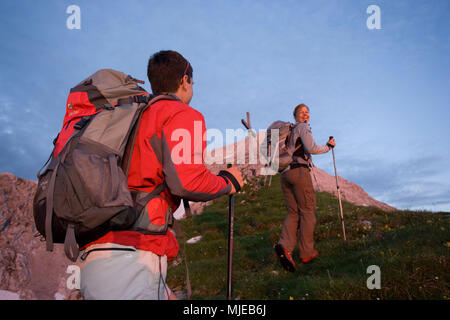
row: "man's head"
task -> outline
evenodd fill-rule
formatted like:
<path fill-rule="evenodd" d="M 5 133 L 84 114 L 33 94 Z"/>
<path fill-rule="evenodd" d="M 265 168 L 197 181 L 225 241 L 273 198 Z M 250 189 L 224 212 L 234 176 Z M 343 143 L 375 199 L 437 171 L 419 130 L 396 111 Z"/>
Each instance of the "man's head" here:
<path fill-rule="evenodd" d="M 193 94 L 192 84 L 193 86 L 193 69 L 189 62 L 180 54 L 178 52 L 167 50 L 169 51 L 159 51 L 151 56 L 148 62 L 147 75 L 151 85 L 152 91 L 154 94 L 167 93 L 173 93 L 179 97 L 184 103 L 188 104 L 192 98 Z"/>
<path fill-rule="evenodd" d="M 302 123 L 306 123 L 308 122 L 310 117 L 309 112 L 309 107 L 304 104 L 300 104 L 295 107 L 293 114 L 296 121 Z"/>

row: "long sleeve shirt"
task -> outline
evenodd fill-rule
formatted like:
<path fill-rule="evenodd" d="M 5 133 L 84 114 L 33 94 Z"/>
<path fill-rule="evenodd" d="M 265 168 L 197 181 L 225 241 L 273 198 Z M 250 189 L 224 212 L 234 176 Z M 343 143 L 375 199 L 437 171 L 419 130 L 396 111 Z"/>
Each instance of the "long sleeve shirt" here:
<path fill-rule="evenodd" d="M 296 150 L 293 154 L 293 160 L 292 164 L 300 164 L 311 165 L 312 161 L 311 154 L 320 154 L 325 153 L 329 151 L 329 147 L 326 145 L 317 145 L 314 139 L 312 134 L 311 129 L 308 123 L 297 123 L 293 129 L 289 143 L 290 150 Z M 303 145 L 300 147 L 298 146 Z"/>
<path fill-rule="evenodd" d="M 131 160 L 131 164 L 128 179 L 129 189 L 150 192 L 164 182 L 168 185 L 158 197 L 150 200 L 147 204 L 148 219 L 154 224 L 161 225 L 165 223 L 166 213 L 169 208 L 174 212 L 179 205 L 182 198 L 193 201 L 208 201 L 230 192 L 232 187 L 225 179 L 210 172 L 204 164 L 203 154 L 206 147 L 206 141 L 202 140 L 206 130 L 204 118 L 201 113 L 180 101 L 161 100 L 153 104 L 143 114 Z M 163 235 L 150 235 L 128 230 L 126 231 L 112 231 L 90 244 L 105 243 L 113 243 L 132 246 L 138 249 L 152 252 L 158 255 L 167 255 L 169 260 L 176 256 L 179 248 L 176 238 L 170 231 Z"/>

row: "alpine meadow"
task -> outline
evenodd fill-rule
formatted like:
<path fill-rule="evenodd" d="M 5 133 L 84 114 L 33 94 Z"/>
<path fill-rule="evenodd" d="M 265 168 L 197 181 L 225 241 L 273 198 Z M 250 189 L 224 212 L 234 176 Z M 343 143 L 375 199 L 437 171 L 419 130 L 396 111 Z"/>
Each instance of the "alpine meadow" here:
<path fill-rule="evenodd" d="M 339 300 L 343 299 L 372 300 L 450 299 L 448 261 L 450 246 L 450 214 L 442 212 L 435 213 L 420 211 L 400 211 L 386 212 L 374 207 L 356 206 L 344 201 L 343 206 L 347 241 L 342 240 L 342 231 L 337 198 L 327 192 L 317 192 L 317 223 L 315 231 L 316 246 L 319 252 L 319 258 L 308 264 L 299 263 L 298 247 L 292 255 L 296 264 L 296 270 L 293 274 L 282 268 L 273 248 L 279 236 L 286 210 L 278 174 L 273 179 L 271 186 L 262 186 L 262 177 L 254 178 L 235 199 L 233 267 L 233 299 L 280 300 Z M 188 265 L 190 284 L 192 288 L 192 300 L 226 299 L 227 270 L 228 204 L 224 197 L 206 208 L 202 214 L 180 220 L 177 235 L 180 245 L 180 256 L 169 265 L 167 280 L 170 288 L 186 297 L 186 260 Z M 378 266 L 380 274 L 380 289 L 374 288 L 372 281 L 374 274 L 369 266 Z M 200 242 L 184 243 L 190 238 L 201 236 Z"/>

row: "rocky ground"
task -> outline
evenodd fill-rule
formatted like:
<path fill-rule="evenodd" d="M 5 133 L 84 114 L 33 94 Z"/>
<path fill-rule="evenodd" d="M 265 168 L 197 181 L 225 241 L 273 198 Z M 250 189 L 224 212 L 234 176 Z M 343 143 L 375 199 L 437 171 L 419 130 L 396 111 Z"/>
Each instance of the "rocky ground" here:
<path fill-rule="evenodd" d="M 32 202 L 37 182 L 19 178 L 9 173 L 1 173 L 0 179 L 0 298 L 41 299 L 61 299 L 67 297 L 70 292 L 66 287 L 67 276 L 66 271 L 70 261 L 66 258 L 60 245 L 55 245 L 55 252 L 47 252 L 43 241 L 35 229 L 32 211 Z"/>

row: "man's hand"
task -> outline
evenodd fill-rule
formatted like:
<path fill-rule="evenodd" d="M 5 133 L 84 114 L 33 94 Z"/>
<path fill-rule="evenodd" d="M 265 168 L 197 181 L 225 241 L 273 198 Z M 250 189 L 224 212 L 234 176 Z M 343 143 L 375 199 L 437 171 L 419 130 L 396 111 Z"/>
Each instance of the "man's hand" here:
<path fill-rule="evenodd" d="M 221 172 L 225 171 L 232 175 L 235 179 L 236 181 L 239 185 L 239 189 L 241 189 L 243 187 L 244 183 L 242 175 L 240 171 L 237 167 L 232 166 L 232 167 L 224 169 Z M 221 173 L 218 174 L 226 178 L 230 183 L 232 187 L 232 189 L 230 193 L 228 194 L 233 194 L 237 193 L 236 188 L 233 183 L 226 175 L 222 175 Z"/>
<path fill-rule="evenodd" d="M 333 137 L 330 137 L 329 141 L 327 142 L 327 146 L 328 145 L 330 149 L 335 147 L 336 143 Z"/>

